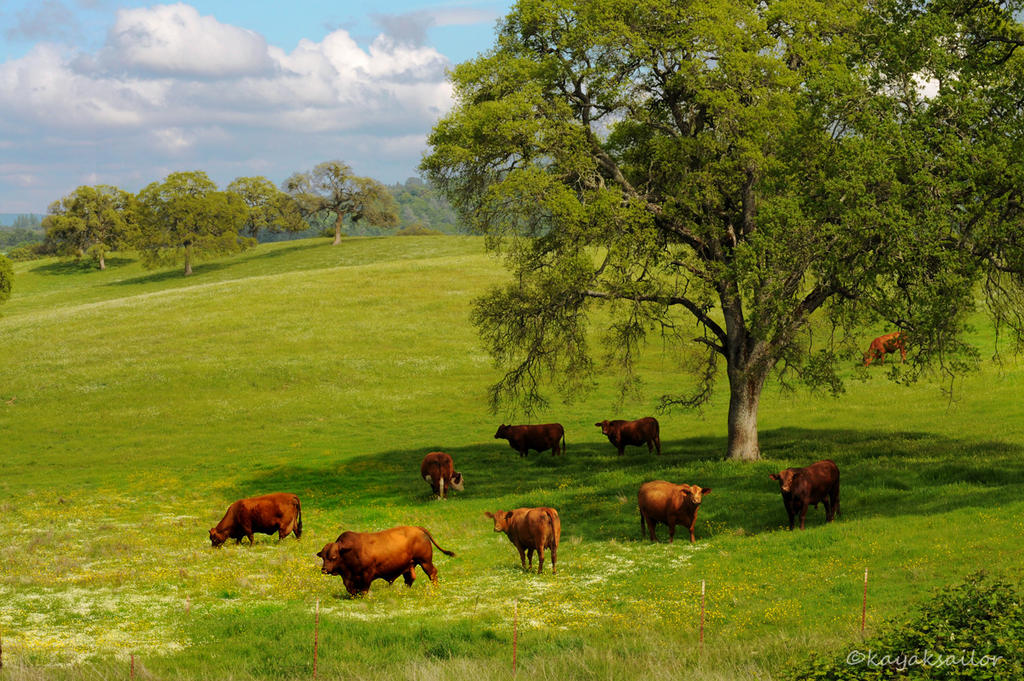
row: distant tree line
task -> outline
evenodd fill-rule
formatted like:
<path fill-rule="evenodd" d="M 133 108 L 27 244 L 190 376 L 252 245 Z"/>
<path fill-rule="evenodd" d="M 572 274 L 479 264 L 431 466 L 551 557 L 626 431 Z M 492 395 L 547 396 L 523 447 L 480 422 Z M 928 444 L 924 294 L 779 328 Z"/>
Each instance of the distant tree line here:
<path fill-rule="evenodd" d="M 183 262 L 185 276 L 192 274 L 194 263 L 203 257 L 245 250 L 260 241 L 272 241 L 294 236 L 309 236 L 329 230 L 336 245 L 347 232 L 393 230 L 402 224 L 392 190 L 373 179 L 354 175 L 350 167 L 341 161 L 327 161 L 306 172 L 296 172 L 278 188 L 265 177 L 238 177 L 222 190 L 203 171 L 175 172 L 133 194 L 109 185 L 82 186 L 50 205 L 47 215 L 37 225 L 43 236 L 40 243 L 29 244 L 8 254 L 15 260 L 53 254 L 92 259 L 99 269 L 105 269 L 108 252 L 116 250 L 136 250 L 147 268 Z M 414 228 L 424 229 L 415 209 L 409 211 Z"/>
<path fill-rule="evenodd" d="M 16 250 L 27 249 L 44 241 L 44 232 L 41 225 L 42 218 L 38 215 L 28 214 L 16 215 L 10 224 L 0 224 L 0 253 L 8 253 Z"/>

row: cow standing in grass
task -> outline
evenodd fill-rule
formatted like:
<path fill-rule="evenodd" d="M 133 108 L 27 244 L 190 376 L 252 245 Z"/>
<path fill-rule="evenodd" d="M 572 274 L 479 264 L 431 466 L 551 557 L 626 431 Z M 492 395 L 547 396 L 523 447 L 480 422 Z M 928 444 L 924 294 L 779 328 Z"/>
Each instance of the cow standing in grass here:
<path fill-rule="evenodd" d="M 869 366 L 876 358 L 880 364 L 884 363 L 884 355 L 899 350 L 901 357 L 901 362 L 904 362 L 906 358 L 905 337 L 902 332 L 898 331 L 875 338 L 870 344 L 868 352 L 864 356 L 864 366 Z"/>
<path fill-rule="evenodd" d="M 378 532 L 366 533 L 346 531 L 333 542 L 327 544 L 316 555 L 323 560 L 322 573 L 341 576 L 347 591 L 352 595 L 366 593 L 375 579 L 383 579 L 391 584 L 401 575 L 407 586 L 411 586 L 415 578 L 414 567 L 420 566 L 436 586 L 438 573 L 432 562 L 433 552 L 432 545 L 450 557 L 456 553 L 441 548 L 426 528 L 410 526 L 401 526 Z"/>
<path fill-rule="evenodd" d="M 295 538 L 300 539 L 302 532 L 301 506 L 297 495 L 285 493 L 273 493 L 257 497 L 238 500 L 230 505 L 222 520 L 215 527 L 210 529 L 209 534 L 212 546 L 219 547 L 229 538 L 234 538 L 238 544 L 243 537 L 247 537 L 252 545 L 255 533 L 271 534 L 278 532 L 280 540 L 294 531 Z"/>
<path fill-rule="evenodd" d="M 526 425 L 500 425 L 495 435 L 495 439 L 506 439 L 509 443 L 510 447 L 519 452 L 521 457 L 527 456 L 530 449 L 539 452 L 551 449 L 554 456 L 565 452 L 565 439 L 563 426 L 557 422 L 552 424 Z"/>
<path fill-rule="evenodd" d="M 711 488 L 703 488 L 697 485 L 676 484 L 661 480 L 642 483 L 638 493 L 638 505 L 640 514 L 641 538 L 647 529 L 652 541 L 657 541 L 655 529 L 658 522 L 668 525 L 669 531 L 669 542 L 673 543 L 676 526 L 681 525 L 689 529 L 690 542 L 695 543 L 694 529 L 697 516 L 703 497 L 711 492 Z"/>
<path fill-rule="evenodd" d="M 558 513 L 554 508 L 545 507 L 535 508 L 520 508 L 508 511 L 485 512 L 485 515 L 494 521 L 494 532 L 504 532 L 519 553 L 523 569 L 527 570 L 527 556 L 529 560 L 529 568 L 532 569 L 533 554 L 536 549 L 538 556 L 538 574 L 543 573 L 544 549 L 549 547 L 551 554 L 551 562 L 552 572 L 556 574 L 557 548 L 560 541 L 561 525 Z"/>
<path fill-rule="evenodd" d="M 660 427 L 658 421 L 652 417 L 646 417 L 634 421 L 618 420 L 605 420 L 595 424 L 617 449 L 619 456 L 623 455 L 626 446 L 640 446 L 647 445 L 650 453 L 656 448 L 659 455 L 661 454 L 660 433 Z"/>
<path fill-rule="evenodd" d="M 823 503 L 826 513 L 826 521 L 831 522 L 839 511 L 840 480 L 838 466 L 831 460 L 823 460 L 802 468 L 789 468 L 771 475 L 770 479 L 778 481 L 789 520 L 789 529 L 793 531 L 796 517 L 800 519 L 800 530 L 804 529 L 804 521 L 808 506 L 812 505 L 816 508 L 819 502 Z"/>
<path fill-rule="evenodd" d="M 421 464 L 421 476 L 430 484 L 434 494 L 446 499 L 449 489 L 464 490 L 464 479 L 461 473 L 454 470 L 452 457 L 444 452 L 431 452 L 425 456 Z"/>

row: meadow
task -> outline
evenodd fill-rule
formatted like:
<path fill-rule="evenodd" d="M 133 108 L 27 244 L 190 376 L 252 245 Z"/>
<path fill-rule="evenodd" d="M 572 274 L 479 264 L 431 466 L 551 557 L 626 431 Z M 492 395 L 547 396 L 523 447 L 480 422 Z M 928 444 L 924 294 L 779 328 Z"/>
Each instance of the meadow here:
<path fill-rule="evenodd" d="M 613 371 L 599 378 L 592 392 L 552 404 L 535 422 L 560 421 L 566 428 L 567 454 L 521 457 L 493 436 L 498 423 L 521 422 L 521 415 L 487 411 L 486 389 L 498 376 L 468 320 L 473 299 L 508 275 L 475 237 L 350 238 L 337 248 L 320 239 L 263 245 L 238 257 L 206 262 L 185 279 L 178 268 L 146 272 L 129 253 L 110 258 L 106 272 L 67 260 L 16 263 L 15 293 L 0 309 L 0 626 L 4 680 L 127 678 L 131 654 L 141 679 L 310 679 L 315 605 L 320 601 L 319 676 L 351 679 L 510 679 L 513 605 L 519 603 L 519 673 L 529 679 L 769 679 L 810 651 L 846 651 L 859 643 L 864 569 L 870 569 L 867 629 L 909 614 L 936 589 L 982 569 L 1020 584 L 1024 527 L 1024 364 L 1004 352 L 955 383 L 951 399 L 937 375 L 907 387 L 886 381 L 884 367 L 859 372 L 851 359 L 846 393 L 837 399 L 768 384 L 759 417 L 763 462 L 724 462 L 726 395 L 722 390 L 702 412 L 655 413 L 658 395 L 692 385 L 674 350 L 653 339 L 643 362 L 644 394 L 621 400 Z M 424 525 L 455 558 L 434 554 L 440 582 L 434 589 L 420 570 L 412 588 L 376 581 L 367 597 L 349 598 L 339 578 L 323 576 L 315 553 L 344 530 L 372 531 L 400 524 Z M 286 490 L 301 496 L 305 531 L 300 541 L 258 535 L 256 544 L 211 549 L 207 533 L 235 498 Z M 659 478 L 711 487 L 698 517 L 696 545 L 641 542 L 635 492 L 642 481 Z M 505 535 L 495 534 L 483 511 L 542 504 L 557 507 L 564 523 L 558 575 L 525 573 Z M 806 531 L 789 532 L 773 471 L 831 457 L 842 470 L 842 516 L 826 526 L 822 508 L 809 510 Z M 621 458 L 593 424 L 603 419 L 653 415 L 661 421 L 662 457 L 631 447 Z M 434 449 L 449 452 L 466 478 L 466 491 L 439 502 L 419 475 L 419 460 Z M 974 336 L 985 359 L 996 349 L 993 331 L 979 315 Z M 707 584 L 705 648 L 698 647 L 701 580 Z"/>

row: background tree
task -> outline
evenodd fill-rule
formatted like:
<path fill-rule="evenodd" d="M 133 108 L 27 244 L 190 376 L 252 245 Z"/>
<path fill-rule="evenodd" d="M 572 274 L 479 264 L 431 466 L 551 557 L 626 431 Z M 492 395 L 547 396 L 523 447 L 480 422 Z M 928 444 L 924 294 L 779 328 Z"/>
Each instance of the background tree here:
<path fill-rule="evenodd" d="M 240 196 L 248 208 L 248 214 L 241 233 L 255 239 L 261 232 L 272 233 L 288 232 L 295 233 L 308 229 L 309 225 L 303 219 L 297 203 L 291 196 L 281 191 L 265 177 L 238 177 L 227 186 L 226 190 Z"/>
<path fill-rule="evenodd" d="M 596 367 L 588 345 L 589 314 L 599 305 L 612 314 L 604 339 L 608 361 L 622 371 L 624 391 L 638 387 L 635 360 L 652 328 L 677 345 L 693 341 L 704 352 L 695 387 L 662 397 L 662 406 L 699 406 L 709 400 L 722 358 L 729 385 L 728 458 L 758 459 L 757 415 L 762 389 L 772 371 L 841 393 L 840 358 L 853 355 L 848 333 L 881 321 L 908 332 L 913 360 L 899 377 L 910 381 L 929 365 L 960 371 L 977 357 L 963 334 L 982 281 L 989 310 L 1021 338 L 1022 211 L 1024 184 L 1022 111 L 1024 32 L 1015 15 L 1021 3 L 876 1 L 835 3 L 643 0 L 520 0 L 504 21 L 494 50 L 453 70 L 457 105 L 433 130 L 423 168 L 472 228 L 489 236 L 516 276 L 478 301 L 473 318 L 504 376 L 492 389 L 492 405 L 506 402 L 528 411 L 546 403 L 541 381 L 553 378 L 566 394 L 588 387 Z"/>
<path fill-rule="evenodd" d="M 106 253 L 122 246 L 130 233 L 134 212 L 134 197 L 129 193 L 109 185 L 80 186 L 70 194 L 55 202 L 49 208 L 49 214 L 44 221 L 46 240 L 52 244 L 56 252 L 80 258 L 89 253 L 97 262 L 100 270 L 106 270 Z"/>
<path fill-rule="evenodd" d="M 364 219 L 371 224 L 383 227 L 395 227 L 398 223 L 397 207 L 393 197 L 386 187 L 373 179 L 353 175 L 349 166 L 337 160 L 320 163 L 309 173 L 295 173 L 284 182 L 284 190 L 295 199 L 304 213 L 316 219 L 322 219 L 333 214 L 335 234 L 333 245 L 340 245 L 342 223 L 347 216 L 353 223 Z"/>
<path fill-rule="evenodd" d="M 0 255 L 0 303 L 6 302 L 10 298 L 13 287 L 13 267 L 10 260 L 2 255 Z"/>
<path fill-rule="evenodd" d="M 255 244 L 254 240 L 239 236 L 239 231 L 245 223 L 248 211 L 241 197 L 231 192 L 220 191 L 203 171 L 171 173 L 163 182 L 155 182 L 142 189 L 137 196 L 139 229 L 136 245 L 143 257 L 143 263 L 148 267 L 184 259 L 184 276 L 191 276 L 193 261 L 201 255 L 237 252 Z"/>

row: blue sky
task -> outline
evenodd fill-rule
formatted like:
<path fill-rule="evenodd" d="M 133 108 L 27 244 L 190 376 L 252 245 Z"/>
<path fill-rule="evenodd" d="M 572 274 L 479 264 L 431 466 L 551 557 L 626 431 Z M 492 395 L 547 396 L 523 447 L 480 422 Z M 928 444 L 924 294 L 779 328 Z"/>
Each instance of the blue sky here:
<path fill-rule="evenodd" d="M 205 170 L 222 186 L 240 175 L 264 175 L 276 183 L 323 160 L 343 159 L 358 173 L 392 183 L 414 175 L 431 125 L 452 104 L 444 70 L 491 47 L 497 22 L 509 9 L 512 0 L 484 1 L 405 0 L 383 3 L 337 1 L 229 0 L 156 4 L 129 0 L 0 0 L 0 213 L 44 212 L 49 204 L 82 184 L 112 184 L 132 192 L 177 170 Z"/>

